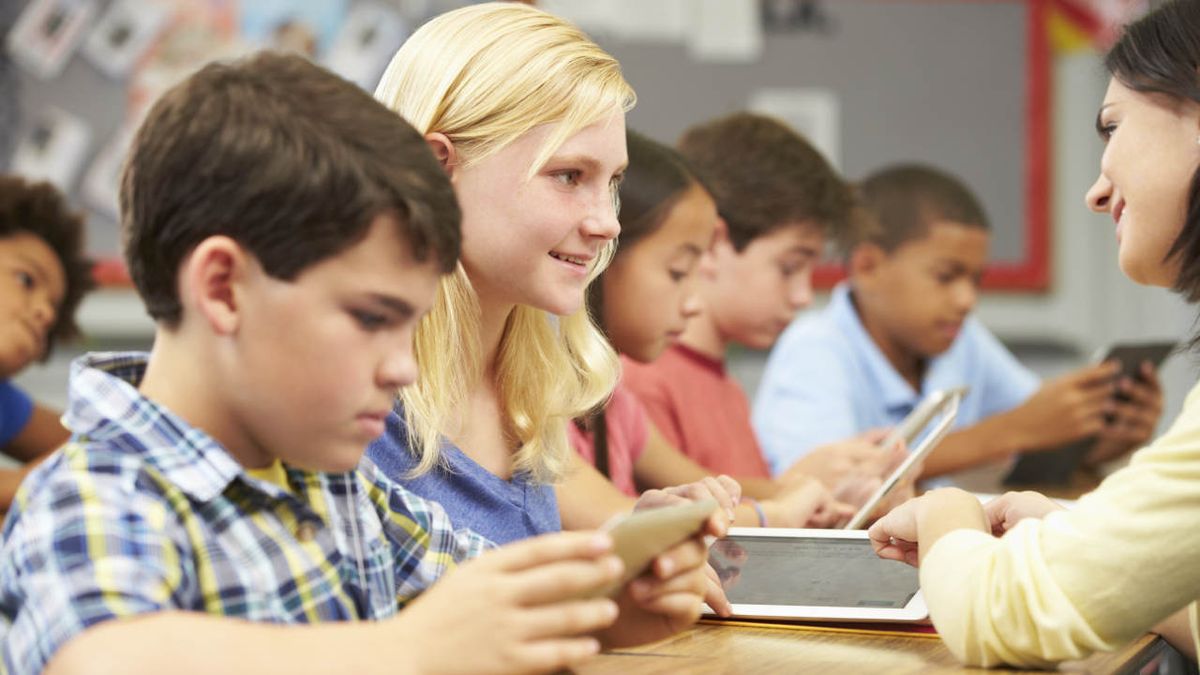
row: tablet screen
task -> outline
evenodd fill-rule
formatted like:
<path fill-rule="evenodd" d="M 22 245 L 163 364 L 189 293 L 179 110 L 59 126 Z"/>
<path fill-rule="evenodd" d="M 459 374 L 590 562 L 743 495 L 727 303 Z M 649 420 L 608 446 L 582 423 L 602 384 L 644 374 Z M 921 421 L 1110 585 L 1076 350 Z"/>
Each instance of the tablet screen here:
<path fill-rule="evenodd" d="M 748 537 L 732 536 L 715 542 L 710 549 L 710 562 L 720 577 L 729 601 L 734 604 L 791 605 L 819 607 L 849 607 L 883 609 L 903 609 L 919 589 L 918 570 L 901 562 L 879 559 L 867 539 L 838 539 L 795 537 Z"/>

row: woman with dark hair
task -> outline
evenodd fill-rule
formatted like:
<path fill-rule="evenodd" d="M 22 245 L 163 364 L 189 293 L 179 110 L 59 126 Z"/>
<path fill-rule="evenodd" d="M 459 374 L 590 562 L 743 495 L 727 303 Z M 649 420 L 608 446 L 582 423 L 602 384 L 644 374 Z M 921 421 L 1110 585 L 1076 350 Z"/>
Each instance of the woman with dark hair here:
<path fill-rule="evenodd" d="M 1197 604 L 1200 592 L 1200 385 L 1196 385 L 1169 432 L 1135 454 L 1129 466 L 1113 474 L 1068 511 L 1037 493 L 1011 493 L 982 506 L 973 495 L 954 489 L 935 490 L 890 512 L 869 531 L 879 555 L 920 565 L 922 587 L 934 623 L 946 644 L 959 658 L 971 664 L 1045 665 L 1115 648 L 1150 629 L 1160 633 L 1174 646 L 1195 660 L 1197 651 Z M 1192 303 L 1200 298 L 1200 1 L 1173 0 L 1129 27 L 1105 60 L 1112 79 L 1097 119 L 1097 130 L 1106 145 L 1098 179 L 1086 196 L 1090 209 L 1111 214 L 1116 224 L 1120 270 L 1137 283 L 1174 289 Z"/>

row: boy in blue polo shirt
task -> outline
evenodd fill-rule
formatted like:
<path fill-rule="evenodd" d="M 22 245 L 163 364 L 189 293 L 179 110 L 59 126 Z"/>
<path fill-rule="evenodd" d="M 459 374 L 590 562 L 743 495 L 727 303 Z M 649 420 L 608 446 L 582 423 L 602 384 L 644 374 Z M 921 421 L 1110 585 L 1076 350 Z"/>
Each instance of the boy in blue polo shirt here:
<path fill-rule="evenodd" d="M 413 326 L 430 306 L 440 277 L 455 265 L 460 248 L 459 210 L 450 183 L 418 133 L 363 91 L 297 56 L 263 54 L 232 65 L 210 64 L 157 101 L 130 148 L 121 194 L 126 256 L 133 280 L 158 328 L 151 354 L 89 354 L 73 364 L 67 422 L 74 439 L 29 475 L 6 521 L 0 551 L 0 670 L 11 672 L 516 672 L 557 670 L 595 652 L 599 646 L 657 639 L 678 628 L 677 615 L 658 616 L 655 601 L 698 607 L 704 586 L 702 541 L 691 540 L 638 582 L 643 602 L 628 612 L 609 599 L 579 600 L 618 577 L 621 566 L 605 534 L 554 534 L 483 554 L 477 562 L 456 566 L 492 545 L 474 532 L 454 529 L 441 507 L 410 494 L 361 460 L 367 443 L 380 434 L 396 391 L 417 377 L 412 347 Z"/>
<path fill-rule="evenodd" d="M 83 218 L 69 210 L 61 193 L 49 183 L 32 183 L 13 175 L 0 175 L 0 452 L 24 463 L 24 467 L 0 470 L 0 514 L 9 506 L 21 480 L 35 462 L 62 444 L 69 437 L 56 411 L 37 403 L 8 380 L 39 359 L 46 359 L 57 340 L 74 338 L 78 332 L 74 315 L 81 299 L 92 286 L 90 266 L 83 253 Z"/>
<path fill-rule="evenodd" d="M 966 385 L 970 390 L 960 409 L 956 428 L 925 461 L 924 476 L 935 476 L 980 466 L 1001 465 L 1018 452 L 1055 448 L 1079 439 L 1099 437 L 1090 461 L 1103 461 L 1135 448 L 1150 438 L 1162 409 L 1161 391 L 1153 370 L 1144 364 L 1141 379 L 1115 381 L 1116 363 L 1089 366 L 1044 383 L 1024 367 L 970 314 L 977 300 L 979 282 L 986 262 L 989 236 L 987 219 L 973 193 L 954 177 L 925 166 L 897 166 L 880 171 L 863 181 L 862 199 L 877 226 L 852 247 L 847 257 L 849 281 L 835 288 L 826 309 L 802 318 L 789 327 L 771 353 L 755 403 L 754 424 L 775 472 L 784 469 L 815 446 L 868 429 L 896 425 L 929 391 Z M 1129 400 L 1114 400 L 1117 389 Z"/>

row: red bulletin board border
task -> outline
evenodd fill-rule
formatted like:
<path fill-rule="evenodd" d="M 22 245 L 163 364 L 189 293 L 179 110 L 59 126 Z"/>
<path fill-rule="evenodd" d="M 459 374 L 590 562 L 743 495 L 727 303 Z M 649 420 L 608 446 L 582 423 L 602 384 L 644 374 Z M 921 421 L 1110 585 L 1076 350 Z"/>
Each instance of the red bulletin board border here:
<path fill-rule="evenodd" d="M 1049 222 L 1050 196 L 1051 50 L 1049 30 L 1049 19 L 1052 8 L 1051 0 L 991 0 L 998 1 L 1019 2 L 1027 7 L 1026 36 L 1027 62 L 1026 111 L 1027 124 L 1025 170 L 1026 175 L 1025 256 L 1018 262 L 992 262 L 986 268 L 982 282 L 983 288 L 989 290 L 1023 292 L 1045 292 L 1050 284 L 1050 241 Z M 845 277 L 842 264 L 830 263 L 819 266 L 814 272 L 814 287 L 828 289 Z"/>

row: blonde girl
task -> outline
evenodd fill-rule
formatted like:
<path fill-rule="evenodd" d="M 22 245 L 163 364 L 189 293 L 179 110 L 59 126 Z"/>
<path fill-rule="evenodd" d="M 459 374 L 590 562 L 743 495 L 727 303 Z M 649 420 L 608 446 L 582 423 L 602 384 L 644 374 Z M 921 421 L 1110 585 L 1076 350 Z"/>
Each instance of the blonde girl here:
<path fill-rule="evenodd" d="M 375 96 L 419 129 L 450 176 L 463 212 L 464 245 L 460 268 L 443 280 L 433 309 L 418 327 L 415 350 L 422 377 L 402 393 L 384 435 L 367 451 L 375 464 L 414 492 L 441 503 L 456 521 L 499 543 L 550 531 L 594 527 L 629 506 L 625 498 L 574 454 L 567 441 L 566 423 L 605 401 L 617 379 L 617 357 L 590 320 L 583 305 L 584 289 L 609 260 L 618 231 L 616 194 L 626 163 L 624 114 L 636 100 L 616 61 L 575 27 L 545 12 L 521 4 L 487 3 L 446 13 L 420 28 L 397 53 L 382 79 Z M 674 581 L 647 578 L 633 586 L 629 600 L 660 633 L 692 621 L 699 609 L 690 574 L 703 565 L 703 555 L 661 557 L 655 571 Z M 709 478 L 702 486 L 732 511 L 737 489 Z M 725 525 L 713 522 L 714 534 Z"/>

